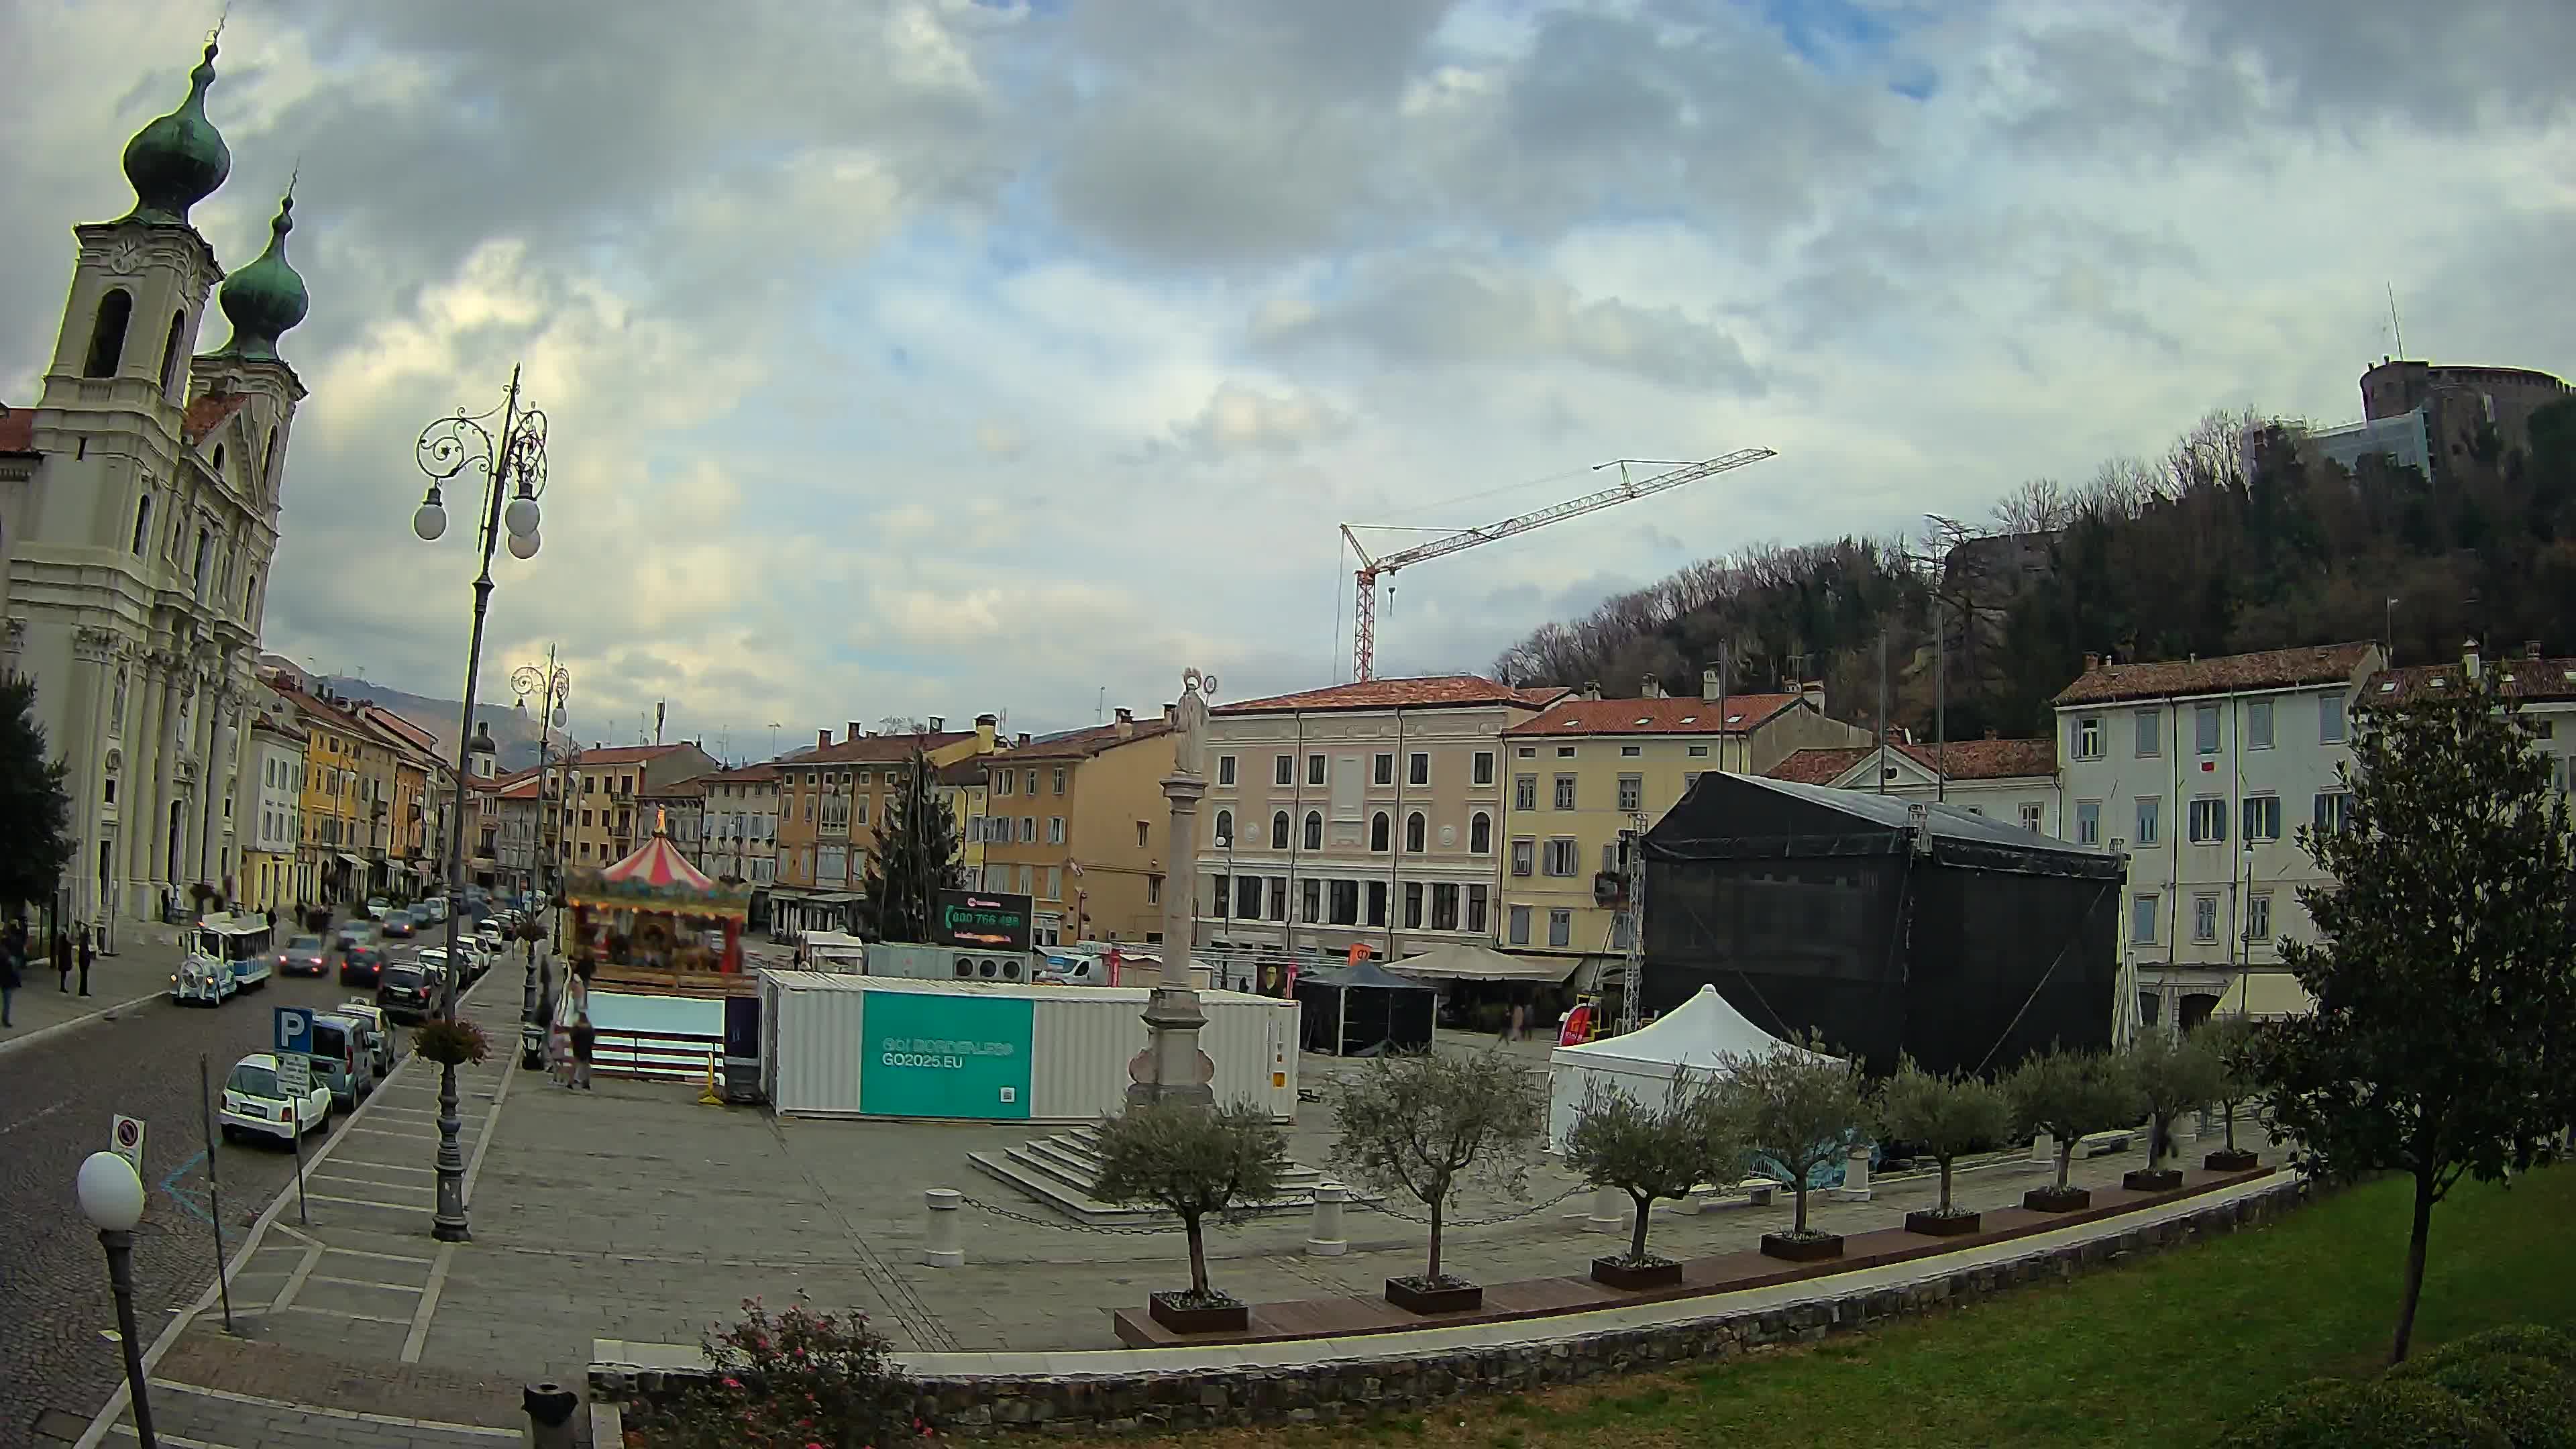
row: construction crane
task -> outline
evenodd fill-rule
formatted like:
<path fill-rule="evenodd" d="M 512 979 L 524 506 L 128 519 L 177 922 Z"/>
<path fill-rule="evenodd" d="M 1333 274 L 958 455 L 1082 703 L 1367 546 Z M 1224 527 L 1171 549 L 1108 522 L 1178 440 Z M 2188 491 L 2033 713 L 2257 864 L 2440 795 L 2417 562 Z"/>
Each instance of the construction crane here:
<path fill-rule="evenodd" d="M 1354 680 L 1372 679 L 1377 581 L 1403 567 L 1514 536 L 1561 521 L 1668 490 L 1776 456 L 1775 449 L 1751 448 L 1677 466 L 1658 460 L 1621 459 L 1597 465 L 1593 471 L 1617 467 L 1621 482 L 1616 486 L 1483 527 L 1467 529 L 1384 557 L 1372 558 L 1353 530 L 1370 525 L 1341 524 L 1341 531 L 1359 560 L 1354 621 Z M 1630 479 L 1631 466 L 1658 466 L 1669 470 L 1640 480 Z"/>

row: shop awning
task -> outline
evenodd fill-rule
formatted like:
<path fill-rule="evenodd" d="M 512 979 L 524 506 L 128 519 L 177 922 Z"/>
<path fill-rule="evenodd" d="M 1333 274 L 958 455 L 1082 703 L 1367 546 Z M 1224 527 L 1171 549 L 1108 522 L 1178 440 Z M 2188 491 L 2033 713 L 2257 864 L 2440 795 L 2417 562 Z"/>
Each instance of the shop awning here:
<path fill-rule="evenodd" d="M 1432 979 L 1508 981 L 1561 985 L 1580 964 L 1575 958 L 1510 955 L 1471 943 L 1461 943 L 1388 963 L 1387 969 L 1400 974 Z"/>
<path fill-rule="evenodd" d="M 347 852 L 340 852 L 339 859 L 352 866 L 362 869 L 367 868 L 367 861 L 360 856 Z"/>

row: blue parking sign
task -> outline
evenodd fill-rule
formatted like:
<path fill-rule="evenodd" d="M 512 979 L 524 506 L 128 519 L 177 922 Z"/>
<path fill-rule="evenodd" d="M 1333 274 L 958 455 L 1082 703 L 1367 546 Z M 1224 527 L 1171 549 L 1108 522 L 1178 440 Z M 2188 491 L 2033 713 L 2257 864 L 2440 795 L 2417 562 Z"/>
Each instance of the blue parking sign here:
<path fill-rule="evenodd" d="M 273 1047 L 278 1052 L 304 1054 L 311 1053 L 313 1012 L 308 1009 L 289 1007 L 277 1007 L 274 1013 Z"/>

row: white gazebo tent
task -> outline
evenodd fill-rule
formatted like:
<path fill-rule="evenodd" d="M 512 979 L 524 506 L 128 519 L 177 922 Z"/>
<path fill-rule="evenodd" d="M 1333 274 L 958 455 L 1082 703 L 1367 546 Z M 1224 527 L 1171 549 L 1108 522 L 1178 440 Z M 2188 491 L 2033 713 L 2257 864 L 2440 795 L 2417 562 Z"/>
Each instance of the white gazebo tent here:
<path fill-rule="evenodd" d="M 1614 1085 L 1644 1105 L 1661 1106 L 1678 1071 L 1715 1071 L 1728 1056 L 1762 1055 L 1783 1048 L 1822 1057 L 1782 1042 L 1741 1015 L 1713 986 L 1705 985 L 1689 1001 L 1638 1031 L 1578 1045 L 1555 1047 L 1550 1056 L 1549 1150 L 1560 1150 L 1593 1081 Z"/>

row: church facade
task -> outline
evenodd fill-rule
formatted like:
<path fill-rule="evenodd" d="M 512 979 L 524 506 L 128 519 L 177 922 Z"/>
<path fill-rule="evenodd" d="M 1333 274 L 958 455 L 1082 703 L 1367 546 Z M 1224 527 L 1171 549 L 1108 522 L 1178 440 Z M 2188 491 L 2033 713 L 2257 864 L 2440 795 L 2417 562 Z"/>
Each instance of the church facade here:
<path fill-rule="evenodd" d="M 217 48 L 209 43 L 181 106 L 138 131 L 122 155 L 137 204 L 119 220 L 77 226 L 73 276 L 60 330 L 36 405 L 0 411 L 0 594 L 6 620 L 0 666 L 33 679 L 48 745 L 65 762 L 77 851 L 57 901 L 70 920 L 105 925 L 164 919 L 203 887 L 242 900 L 245 851 L 256 846 L 258 793 L 251 737 L 258 639 L 282 506 L 283 470 L 296 409 L 307 393 L 277 344 L 307 313 L 307 292 L 286 256 L 293 196 L 280 203 L 265 253 L 229 276 L 187 214 L 229 175 L 230 152 L 205 112 Z M 211 302 L 224 313 L 230 337 L 219 349 L 197 351 Z"/>

